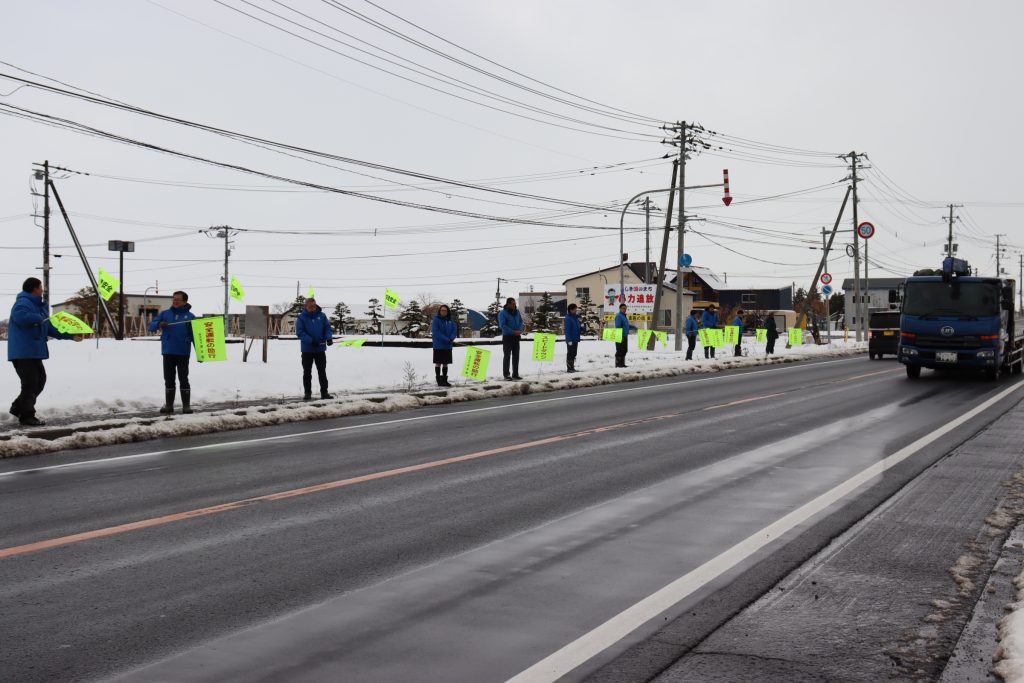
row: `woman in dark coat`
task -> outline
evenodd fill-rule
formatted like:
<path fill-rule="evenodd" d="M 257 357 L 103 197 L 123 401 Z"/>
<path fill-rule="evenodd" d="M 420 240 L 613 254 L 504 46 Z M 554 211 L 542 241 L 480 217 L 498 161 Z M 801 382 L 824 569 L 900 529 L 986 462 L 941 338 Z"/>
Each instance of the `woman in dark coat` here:
<path fill-rule="evenodd" d="M 458 327 L 455 321 L 451 319 L 450 310 L 447 305 L 441 304 L 432 322 L 431 331 L 433 355 L 437 385 L 445 387 L 451 386 L 448 381 L 448 367 L 452 362 L 452 350 L 454 342 L 458 335 Z"/>
<path fill-rule="evenodd" d="M 774 349 L 775 343 L 779 335 L 777 328 L 776 322 L 773 316 L 769 315 L 766 323 L 767 335 L 766 354 L 774 354 Z"/>

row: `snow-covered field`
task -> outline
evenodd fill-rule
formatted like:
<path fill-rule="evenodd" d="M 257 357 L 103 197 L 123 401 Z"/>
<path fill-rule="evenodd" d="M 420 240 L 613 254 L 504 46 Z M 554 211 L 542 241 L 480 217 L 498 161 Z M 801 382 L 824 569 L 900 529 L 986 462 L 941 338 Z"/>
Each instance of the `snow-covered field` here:
<path fill-rule="evenodd" d="M 333 400 L 283 405 L 281 399 L 298 399 L 302 392 L 299 345 L 297 341 L 271 340 L 266 365 L 261 360 L 261 342 L 255 342 L 248 362 L 242 363 L 242 344 L 228 344 L 228 361 L 198 364 L 192 359 L 190 375 L 193 403 L 200 413 L 166 419 L 155 414 L 164 397 L 159 342 L 151 339 L 118 341 L 50 341 L 50 359 L 46 361 L 47 385 L 36 406 L 41 419 L 72 418 L 81 422 L 107 421 L 125 423 L 124 414 L 152 410 L 158 420 L 131 418 L 128 426 L 45 441 L 17 436 L 0 443 L 0 457 L 147 439 L 371 412 L 387 412 L 424 405 L 712 371 L 730 367 L 788 362 L 825 355 L 846 355 L 863 352 L 866 344 L 834 342 L 830 345 L 786 348 L 780 342 L 773 357 L 766 357 L 763 344 L 744 340 L 744 358 L 733 358 L 730 349 L 718 349 L 718 360 L 705 360 L 699 343 L 693 361 L 684 361 L 684 354 L 673 351 L 671 337 L 667 349 L 639 352 L 632 337 L 626 369 L 614 369 L 614 346 L 611 342 L 585 341 L 580 344 L 576 375 L 565 373 L 565 345 L 559 341 L 554 362 L 532 361 L 530 341 L 523 341 L 520 372 L 526 382 L 492 382 L 501 378 L 501 346 L 482 346 L 492 352 L 486 383 L 460 377 L 466 349 L 456 347 L 448 381 L 455 385 L 444 396 L 412 395 L 435 387 L 430 348 L 342 347 L 337 343 L 328 349 L 328 374 Z M 277 409 L 251 408 L 203 411 L 203 405 L 229 403 L 259 401 Z M 4 375 L 2 400 L 13 400 L 18 391 L 18 378 L 9 364 Z M 18 429 L 16 421 L 4 409 L 0 429 Z M 0 342 L 0 353 L 6 354 L 6 342 Z"/>

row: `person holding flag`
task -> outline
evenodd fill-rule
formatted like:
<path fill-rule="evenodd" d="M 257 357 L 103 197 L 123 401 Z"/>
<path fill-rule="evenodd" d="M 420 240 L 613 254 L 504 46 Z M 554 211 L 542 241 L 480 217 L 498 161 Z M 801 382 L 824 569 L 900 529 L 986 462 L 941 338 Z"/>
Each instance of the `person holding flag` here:
<path fill-rule="evenodd" d="M 448 381 L 448 367 L 452 362 L 452 351 L 455 340 L 458 335 L 458 323 L 452 319 L 449 306 L 445 304 L 441 304 L 432 322 L 431 329 L 433 360 L 435 367 L 435 375 L 438 387 L 450 387 L 451 385 Z"/>
<path fill-rule="evenodd" d="M 744 330 L 743 319 L 742 317 L 744 313 L 743 309 L 737 309 L 735 317 L 731 325 L 738 327 L 739 336 L 735 345 L 734 352 L 735 357 L 742 357 L 742 337 Z"/>
<path fill-rule="evenodd" d="M 712 303 L 707 306 L 701 317 L 701 327 L 707 329 L 712 329 L 718 326 L 719 320 L 715 304 Z M 710 346 L 704 346 L 704 352 L 705 358 L 715 358 L 715 348 Z"/>
<path fill-rule="evenodd" d="M 26 426 L 42 426 L 46 423 L 36 418 L 35 404 L 46 383 L 46 375 L 43 361 L 49 357 L 47 343 L 49 337 L 82 341 L 82 335 L 73 335 L 61 332 L 49 321 L 48 306 L 42 301 L 43 287 L 39 278 L 31 277 L 24 281 L 22 290 L 17 296 L 10 314 L 8 336 L 8 360 L 12 363 L 21 383 L 21 391 L 12 404 L 9 412 L 19 419 L 20 424 Z"/>
<path fill-rule="evenodd" d="M 312 366 L 316 365 L 320 389 L 320 399 L 332 398 L 328 391 L 328 381 L 326 371 L 326 348 L 333 344 L 333 334 L 328 318 L 314 298 L 307 298 L 304 305 L 306 309 L 299 315 L 295 325 L 296 336 L 300 339 L 301 360 L 303 371 L 304 400 L 312 400 Z"/>
<path fill-rule="evenodd" d="M 190 405 L 189 363 L 193 339 L 192 327 L 190 321 L 197 317 L 190 312 L 191 306 L 187 303 L 188 295 L 182 291 L 174 291 L 172 299 L 172 306 L 155 317 L 149 325 L 149 332 L 160 331 L 165 389 L 165 404 L 159 409 L 161 414 L 173 414 L 176 389 L 175 378 L 176 373 L 181 388 L 182 413 L 188 414 L 193 412 Z"/>
<path fill-rule="evenodd" d="M 502 334 L 503 358 L 503 377 L 507 380 L 521 380 L 519 373 L 520 343 L 522 333 L 524 329 L 524 323 L 514 298 L 510 297 L 506 300 L 506 304 L 499 312 L 498 321 Z"/>
<path fill-rule="evenodd" d="M 577 305 L 574 303 L 568 306 L 567 313 L 564 323 L 564 334 L 567 351 L 566 361 L 568 374 L 578 372 L 575 368 L 575 363 L 578 353 L 579 344 L 581 339 L 581 324 L 577 314 Z"/>
<path fill-rule="evenodd" d="M 628 350 L 628 337 L 630 330 L 638 329 L 630 323 L 627 314 L 627 306 L 624 302 L 619 305 L 619 311 L 615 317 L 614 326 L 621 330 L 621 342 L 616 342 L 615 367 L 626 368 L 625 360 Z"/>

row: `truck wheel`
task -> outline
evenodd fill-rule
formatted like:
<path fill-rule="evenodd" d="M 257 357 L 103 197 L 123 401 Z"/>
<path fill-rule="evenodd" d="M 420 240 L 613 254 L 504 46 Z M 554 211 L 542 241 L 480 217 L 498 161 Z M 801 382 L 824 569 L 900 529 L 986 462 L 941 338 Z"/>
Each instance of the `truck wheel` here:
<path fill-rule="evenodd" d="M 919 378 L 921 374 L 921 366 L 908 364 L 904 367 L 906 367 L 906 371 L 908 378 L 915 379 Z"/>

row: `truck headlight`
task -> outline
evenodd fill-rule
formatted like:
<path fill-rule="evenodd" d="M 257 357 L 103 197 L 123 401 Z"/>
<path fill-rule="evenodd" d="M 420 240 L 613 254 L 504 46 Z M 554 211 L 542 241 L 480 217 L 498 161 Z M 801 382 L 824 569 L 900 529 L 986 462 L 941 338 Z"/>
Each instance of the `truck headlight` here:
<path fill-rule="evenodd" d="M 900 352 L 904 355 L 909 356 L 914 356 L 918 355 L 918 350 L 914 348 L 902 347 Z"/>
<path fill-rule="evenodd" d="M 994 350 L 983 350 L 976 353 L 976 358 L 994 358 Z"/>

